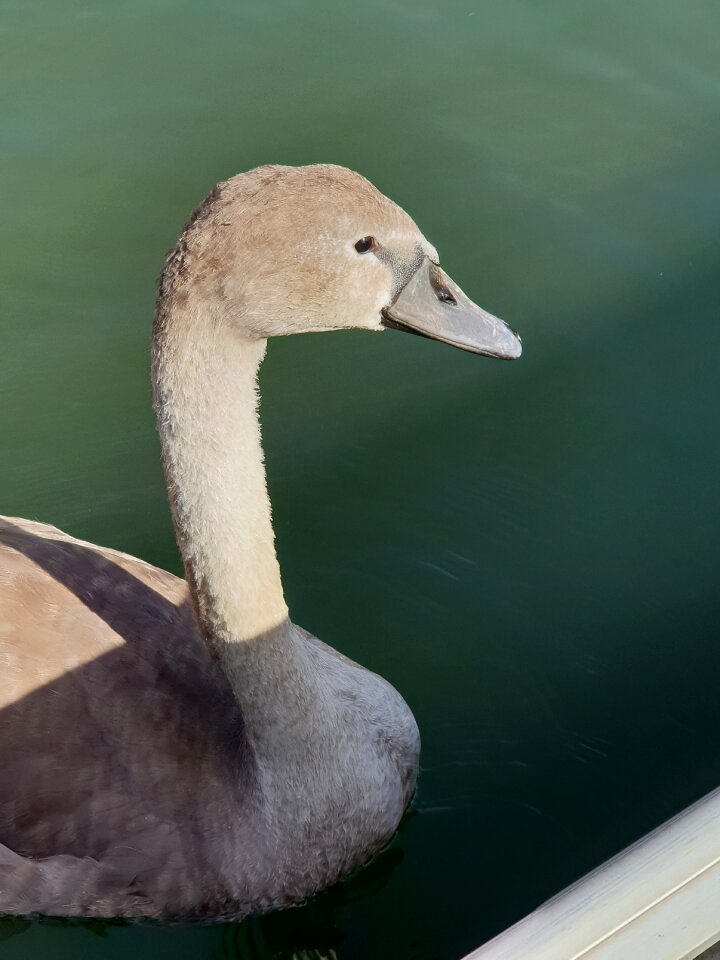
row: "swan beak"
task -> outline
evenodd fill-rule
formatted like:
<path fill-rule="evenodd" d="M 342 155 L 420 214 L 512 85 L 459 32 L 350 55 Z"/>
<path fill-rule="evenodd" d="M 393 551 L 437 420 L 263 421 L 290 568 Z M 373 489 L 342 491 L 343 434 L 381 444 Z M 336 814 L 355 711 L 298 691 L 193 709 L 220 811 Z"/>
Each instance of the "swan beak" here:
<path fill-rule="evenodd" d="M 425 257 L 420 266 L 403 288 L 391 305 L 382 310 L 382 322 L 384 326 L 405 331 L 440 341 L 477 354 L 508 360 L 520 357 L 522 350 L 521 339 L 504 322 L 473 303 L 439 266 Z"/>

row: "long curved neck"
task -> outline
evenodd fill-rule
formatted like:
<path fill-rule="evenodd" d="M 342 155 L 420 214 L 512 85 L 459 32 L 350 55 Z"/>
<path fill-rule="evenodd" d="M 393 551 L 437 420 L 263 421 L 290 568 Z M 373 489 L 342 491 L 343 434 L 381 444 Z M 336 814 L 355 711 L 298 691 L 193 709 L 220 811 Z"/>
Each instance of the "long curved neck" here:
<path fill-rule="evenodd" d="M 266 340 L 242 340 L 210 302 L 172 296 L 159 302 L 154 333 L 153 376 L 156 409 L 164 463 L 178 540 L 203 636 L 232 676 L 232 648 L 273 632 L 288 621 L 275 547 L 258 418 L 257 372 L 266 350 Z"/>

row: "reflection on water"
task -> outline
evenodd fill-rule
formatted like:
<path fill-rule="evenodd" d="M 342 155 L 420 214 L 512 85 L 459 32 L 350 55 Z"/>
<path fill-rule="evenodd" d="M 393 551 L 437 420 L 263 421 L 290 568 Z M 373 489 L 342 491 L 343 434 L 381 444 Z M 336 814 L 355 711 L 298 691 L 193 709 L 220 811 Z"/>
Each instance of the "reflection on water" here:
<path fill-rule="evenodd" d="M 344 937 L 339 921 L 343 911 L 353 903 L 359 903 L 383 888 L 394 870 L 404 859 L 397 842 L 378 856 L 363 870 L 339 886 L 314 899 L 301 909 L 293 909 L 252 919 L 241 924 L 230 924 L 224 929 L 217 956 L 229 960 L 283 960 L 288 957 L 297 960 L 336 960 L 344 954 L 342 949 Z"/>
<path fill-rule="evenodd" d="M 296 622 L 393 681 L 416 713 L 424 741 L 417 809 L 389 851 L 358 877 L 302 907 L 239 925 L 177 926 L 0 921 L 1 960 L 51 956 L 57 960 L 335 957 L 339 960 L 453 960 L 720 782 L 717 625 L 720 512 L 718 416 L 720 193 L 720 7 L 712 0 L 611 0 L 601 5 L 562 0 L 436 0 L 351 3 L 285 0 L 269 5 L 223 0 L 38 1 L 3 5 L 4 57 L 0 309 L 0 511 L 39 519 L 178 570 L 150 407 L 147 345 L 156 275 L 190 210 L 216 180 L 263 162 L 336 161 L 359 169 L 411 212 L 468 295 L 521 331 L 526 353 L 516 365 L 497 364 L 394 333 L 315 335 L 271 343 L 262 379 L 264 433 L 284 583 Z"/>

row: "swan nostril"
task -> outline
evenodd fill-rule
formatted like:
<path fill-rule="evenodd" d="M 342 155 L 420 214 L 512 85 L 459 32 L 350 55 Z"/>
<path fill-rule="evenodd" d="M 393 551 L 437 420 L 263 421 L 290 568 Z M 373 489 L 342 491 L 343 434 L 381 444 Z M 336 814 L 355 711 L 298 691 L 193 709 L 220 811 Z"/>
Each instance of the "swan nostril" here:
<path fill-rule="evenodd" d="M 429 266 L 429 274 L 430 284 L 437 298 L 443 303 L 453 306 L 457 306 L 457 300 L 448 285 L 444 282 L 446 277 L 438 264 L 431 262 Z"/>
<path fill-rule="evenodd" d="M 455 306 L 457 306 L 457 301 L 451 291 L 446 287 L 439 287 L 435 289 L 437 298 L 442 302 Z"/>

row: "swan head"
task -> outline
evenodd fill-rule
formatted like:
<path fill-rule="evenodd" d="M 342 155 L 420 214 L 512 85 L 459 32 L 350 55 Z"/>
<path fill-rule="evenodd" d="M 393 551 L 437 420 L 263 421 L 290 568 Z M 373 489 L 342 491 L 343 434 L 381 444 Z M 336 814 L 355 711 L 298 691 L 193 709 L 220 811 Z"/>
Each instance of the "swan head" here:
<path fill-rule="evenodd" d="M 476 353 L 507 359 L 521 356 L 520 339 L 505 323 L 473 303 L 440 267 L 437 252 L 406 213 L 363 177 L 343 167 L 322 164 L 303 167 L 265 166 L 239 175 L 218 186 L 198 210 L 179 244 L 185 257 L 197 256 L 191 275 L 222 299 L 225 316 L 246 336 L 260 339 L 293 333 L 356 328 L 381 331 L 390 327 L 436 339 Z"/>

